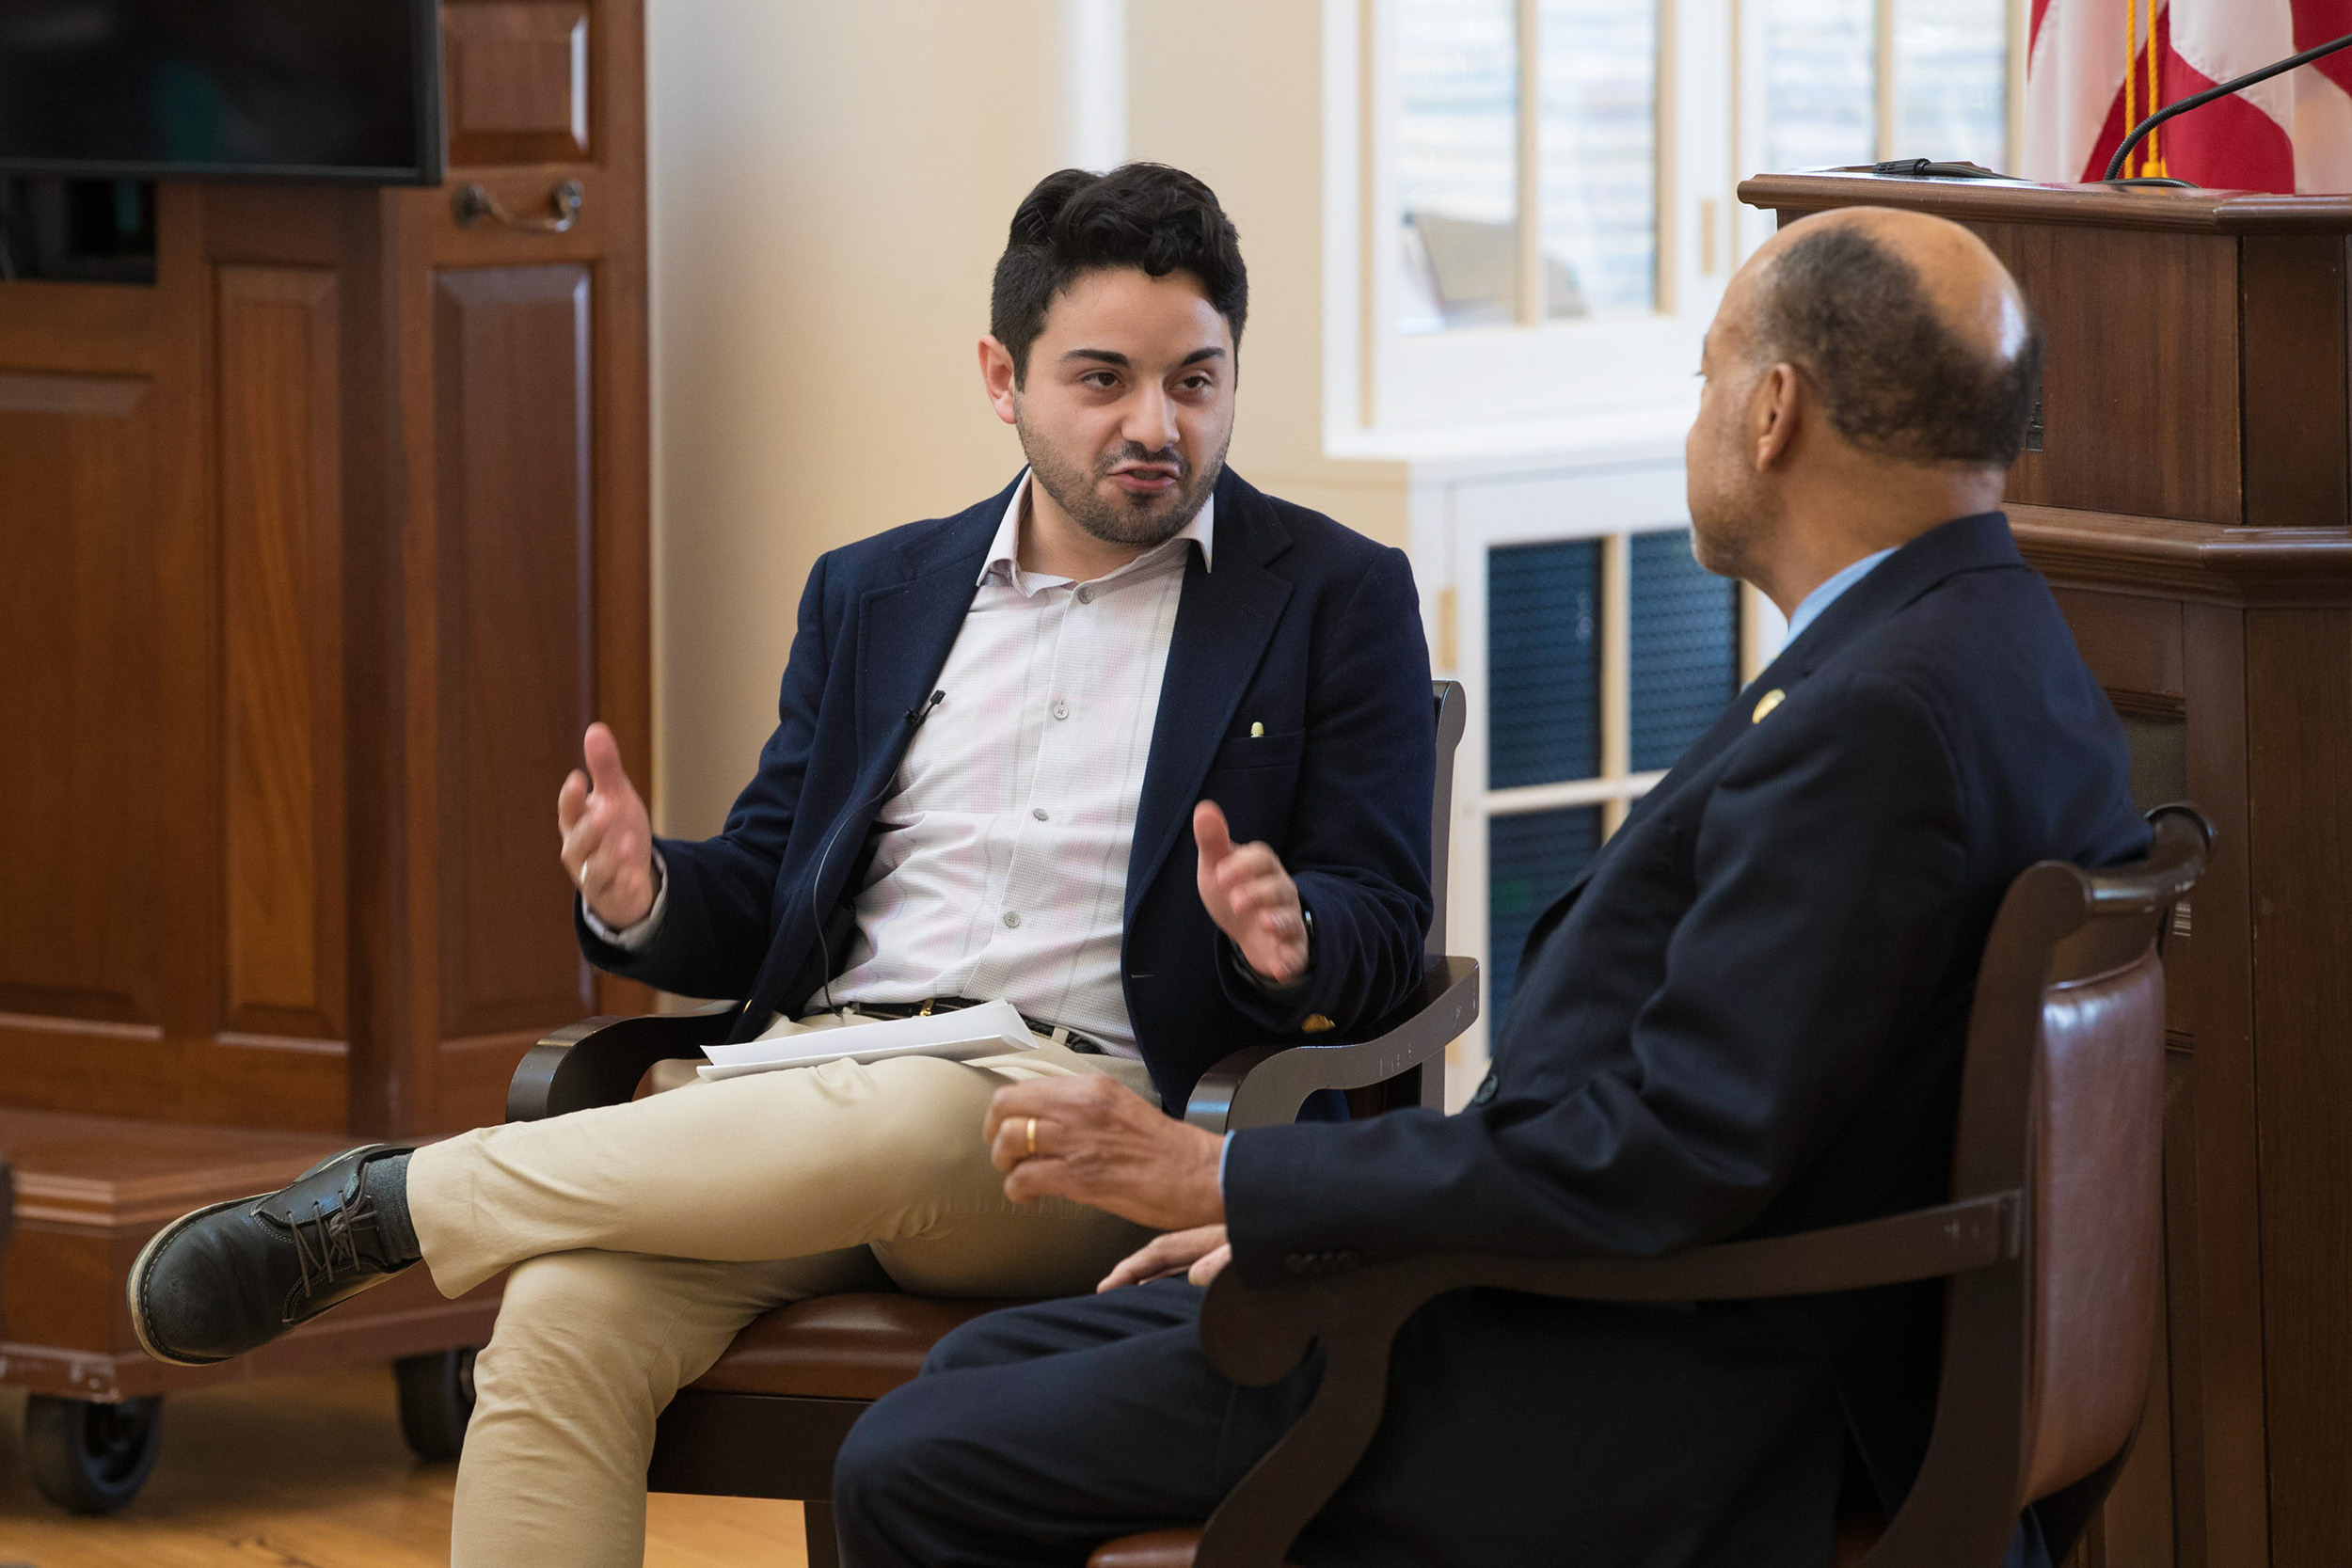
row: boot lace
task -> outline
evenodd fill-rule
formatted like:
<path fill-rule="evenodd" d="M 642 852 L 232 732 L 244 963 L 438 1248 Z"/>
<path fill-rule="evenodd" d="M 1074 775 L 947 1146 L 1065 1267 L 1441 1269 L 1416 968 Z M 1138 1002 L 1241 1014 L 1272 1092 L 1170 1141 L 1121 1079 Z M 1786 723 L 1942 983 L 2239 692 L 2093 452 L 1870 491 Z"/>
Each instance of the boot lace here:
<path fill-rule="evenodd" d="M 360 1264 L 355 1227 L 363 1224 L 373 1226 L 378 1214 L 373 1198 L 362 1190 L 349 1204 L 338 1204 L 331 1209 L 314 1199 L 310 1205 L 310 1216 L 289 1215 L 289 1222 L 304 1294 L 334 1282 L 339 1272 L 357 1272 Z"/>

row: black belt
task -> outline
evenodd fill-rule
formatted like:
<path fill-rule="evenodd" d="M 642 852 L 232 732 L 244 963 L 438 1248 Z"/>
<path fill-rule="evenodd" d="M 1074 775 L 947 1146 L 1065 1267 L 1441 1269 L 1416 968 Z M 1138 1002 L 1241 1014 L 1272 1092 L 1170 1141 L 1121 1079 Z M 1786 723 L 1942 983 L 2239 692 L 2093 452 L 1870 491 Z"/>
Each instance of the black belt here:
<path fill-rule="evenodd" d="M 984 1005 L 981 1001 L 961 997 L 944 997 L 910 1003 L 883 1003 L 854 1001 L 841 1004 L 834 1012 L 850 1011 L 884 1019 L 898 1019 L 961 1010 Z M 1060 1034 L 1059 1043 L 1078 1053 L 1112 1055 L 1103 1044 L 1071 1028 L 1022 1014 L 1022 1022 L 1034 1034 L 1049 1037 Z"/>

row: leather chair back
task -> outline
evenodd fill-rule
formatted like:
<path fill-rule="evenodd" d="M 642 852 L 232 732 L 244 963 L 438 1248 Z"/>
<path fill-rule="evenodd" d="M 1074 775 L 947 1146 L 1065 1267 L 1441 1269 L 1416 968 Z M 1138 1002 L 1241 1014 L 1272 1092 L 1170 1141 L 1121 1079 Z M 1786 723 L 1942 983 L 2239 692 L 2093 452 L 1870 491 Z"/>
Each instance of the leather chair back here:
<path fill-rule="evenodd" d="M 2140 1411 L 2157 1332 L 2161 1236 L 2161 1134 L 2164 1091 L 2164 990 L 2161 967 L 2153 942 L 2128 962 L 2102 973 L 2055 978 L 2044 993 L 2031 1101 L 2028 1245 L 2031 1250 L 2025 1497 L 2040 1499 L 2108 1465 L 2129 1440 Z"/>
<path fill-rule="evenodd" d="M 2155 1344 L 2160 1286 L 2161 1150 L 2165 1047 L 2162 945 L 2176 906 L 2194 888 L 2212 846 L 2212 828 L 2192 806 L 2170 804 L 2150 814 L 2153 838 L 2146 860 L 2095 871 L 2054 862 L 2032 866 L 2013 882 L 1990 932 L 1972 1006 L 1954 1155 L 1954 1200 L 2018 1195 L 2022 1235 L 2013 1261 L 1955 1275 L 1950 1285 L 1935 1430 L 1916 1482 L 1867 1562 L 1873 1568 L 1923 1561 L 1996 1560 L 2024 1507 L 2035 1504 L 2056 1552 L 2069 1549 L 2122 1466 L 2144 1402 Z"/>

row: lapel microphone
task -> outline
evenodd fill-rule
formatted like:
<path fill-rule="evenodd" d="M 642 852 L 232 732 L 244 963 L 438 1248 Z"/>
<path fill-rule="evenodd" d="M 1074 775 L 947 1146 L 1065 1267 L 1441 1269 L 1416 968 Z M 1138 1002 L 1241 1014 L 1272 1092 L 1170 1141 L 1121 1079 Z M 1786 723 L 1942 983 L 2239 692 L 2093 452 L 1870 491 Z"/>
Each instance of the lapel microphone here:
<path fill-rule="evenodd" d="M 907 710 L 906 716 L 910 728 L 919 728 L 936 707 L 943 703 L 945 695 L 944 690 L 934 690 L 925 702 L 917 708 Z"/>

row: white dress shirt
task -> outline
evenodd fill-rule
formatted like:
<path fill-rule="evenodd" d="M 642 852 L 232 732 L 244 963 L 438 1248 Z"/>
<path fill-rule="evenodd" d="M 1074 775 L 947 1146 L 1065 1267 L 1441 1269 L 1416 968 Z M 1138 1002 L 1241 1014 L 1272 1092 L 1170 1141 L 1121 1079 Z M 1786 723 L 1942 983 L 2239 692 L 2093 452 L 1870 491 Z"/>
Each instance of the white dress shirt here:
<path fill-rule="evenodd" d="M 950 996 L 1009 1000 L 1027 1016 L 1075 1029 L 1121 1055 L 1138 1054 L 1120 975 L 1126 879 L 1136 818 L 1187 558 L 1193 546 L 1213 565 L 1213 499 L 1175 536 L 1116 571 L 1087 582 L 1023 571 L 1016 549 L 1030 481 L 1025 475 L 1002 518 L 974 598 L 934 688 L 946 695 L 914 736 L 875 823 L 881 838 L 854 904 L 856 931 L 838 975 L 809 1005 L 910 1002 Z M 590 926 L 626 948 L 644 947 L 664 912 L 667 887 L 644 921 L 611 934 L 591 915 Z"/>

